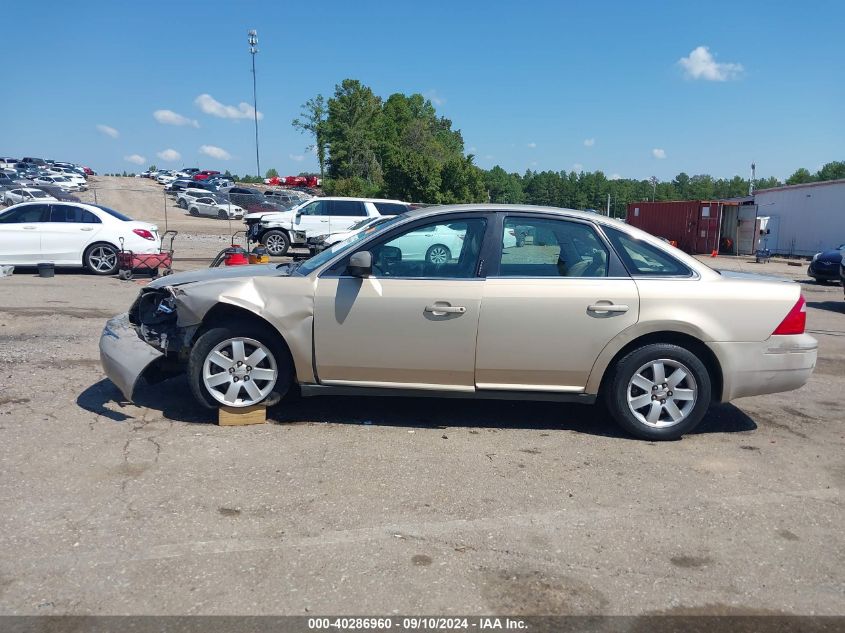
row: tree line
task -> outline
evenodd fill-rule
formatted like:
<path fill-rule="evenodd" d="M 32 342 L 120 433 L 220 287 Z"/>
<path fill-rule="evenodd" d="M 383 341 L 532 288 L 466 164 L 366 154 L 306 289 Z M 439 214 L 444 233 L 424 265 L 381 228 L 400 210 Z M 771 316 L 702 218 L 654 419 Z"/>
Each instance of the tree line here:
<path fill-rule="evenodd" d="M 706 174 L 691 175 L 681 172 L 672 181 L 640 180 L 624 178 L 610 179 L 603 172 L 543 171 L 508 172 L 498 165 L 486 171 L 474 164 L 475 156 L 466 153 L 460 130 L 452 129 L 452 121 L 437 114 L 432 102 L 419 94 L 393 94 L 384 100 L 358 80 L 346 79 L 337 85 L 331 98 L 319 94 L 302 105 L 300 116 L 291 122 L 295 128 L 311 137 L 320 168 L 325 194 L 332 195 L 387 197 L 416 202 L 444 204 L 474 202 L 520 203 L 603 210 L 610 204 L 612 215 L 623 216 L 628 202 L 647 200 L 720 199 L 749 195 L 750 180 L 742 177 L 716 178 Z M 754 183 L 755 189 L 817 181 L 845 178 L 845 162 L 837 161 L 825 165 L 815 173 L 800 168 L 784 182 L 772 177 L 757 178 Z"/>

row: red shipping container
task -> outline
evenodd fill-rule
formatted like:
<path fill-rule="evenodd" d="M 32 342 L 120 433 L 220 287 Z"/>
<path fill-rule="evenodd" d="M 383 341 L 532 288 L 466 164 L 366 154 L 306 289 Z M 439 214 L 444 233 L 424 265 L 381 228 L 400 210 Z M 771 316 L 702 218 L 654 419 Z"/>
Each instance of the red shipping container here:
<path fill-rule="evenodd" d="M 718 201 L 679 201 L 651 202 L 650 201 L 629 203 L 627 209 L 627 223 L 658 237 L 675 242 L 681 250 L 691 254 L 708 254 L 719 249 L 719 243 L 723 203 Z"/>

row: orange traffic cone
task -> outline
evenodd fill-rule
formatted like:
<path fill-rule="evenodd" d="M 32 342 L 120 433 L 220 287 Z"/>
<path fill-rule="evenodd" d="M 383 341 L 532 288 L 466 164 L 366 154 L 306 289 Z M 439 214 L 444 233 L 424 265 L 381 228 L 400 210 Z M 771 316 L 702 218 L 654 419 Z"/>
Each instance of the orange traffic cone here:
<path fill-rule="evenodd" d="M 718 253 L 718 251 L 717 250 L 713 250 L 711 253 L 711 258 L 713 258 L 717 257 Z"/>

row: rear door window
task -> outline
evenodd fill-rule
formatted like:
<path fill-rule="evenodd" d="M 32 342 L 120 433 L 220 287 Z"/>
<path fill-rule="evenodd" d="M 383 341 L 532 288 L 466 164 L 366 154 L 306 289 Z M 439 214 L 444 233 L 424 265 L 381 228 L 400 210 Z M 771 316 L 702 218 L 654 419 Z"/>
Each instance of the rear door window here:
<path fill-rule="evenodd" d="M 361 217 L 366 216 L 366 210 L 362 202 L 353 200 L 333 200 L 335 201 L 329 201 L 331 211 L 328 215 L 350 217 Z"/>

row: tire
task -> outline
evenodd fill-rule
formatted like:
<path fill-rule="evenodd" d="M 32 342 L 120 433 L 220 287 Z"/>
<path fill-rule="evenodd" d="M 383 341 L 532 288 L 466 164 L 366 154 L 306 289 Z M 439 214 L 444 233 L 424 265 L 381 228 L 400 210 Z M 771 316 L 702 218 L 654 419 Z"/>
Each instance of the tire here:
<path fill-rule="evenodd" d="M 225 210 L 220 209 L 217 216 L 219 220 L 224 220 L 228 219 L 228 215 Z"/>
<path fill-rule="evenodd" d="M 260 239 L 261 243 L 266 247 L 270 255 L 275 256 L 281 256 L 287 254 L 290 247 L 290 239 L 287 233 L 279 230 L 269 230 L 262 235 Z"/>
<path fill-rule="evenodd" d="M 118 273 L 118 277 L 122 280 L 131 280 L 133 277 L 133 272 L 130 270 L 120 270 Z"/>
<path fill-rule="evenodd" d="M 198 209 L 194 207 L 192 207 L 191 209 L 190 207 L 189 214 L 192 216 L 197 217 L 200 215 Z"/>
<path fill-rule="evenodd" d="M 425 257 L 426 262 L 430 264 L 444 264 L 449 262 L 452 256 L 450 250 L 447 246 L 440 244 L 434 244 L 427 251 Z"/>
<path fill-rule="evenodd" d="M 208 329 L 197 339 L 190 353 L 187 370 L 187 376 L 192 394 L 201 405 L 208 408 L 217 408 L 221 406 L 244 407 L 260 403 L 274 393 L 284 396 L 292 382 L 292 363 L 287 349 L 277 334 L 268 327 L 250 323 L 242 324 L 228 323 Z M 258 347 L 266 354 L 255 367 L 245 364 Z M 213 361 L 214 356 L 226 363 L 227 354 L 232 361 L 231 371 Z M 238 351 L 231 342 L 241 340 L 244 347 L 242 358 L 238 359 Z M 259 370 L 267 379 L 254 377 Z M 244 385 L 253 385 L 254 392 L 250 393 Z M 215 387 L 214 378 L 219 376 L 222 381 Z M 234 364 L 239 360 L 241 365 Z"/>
<path fill-rule="evenodd" d="M 637 437 L 649 440 L 676 440 L 696 427 L 708 410 L 711 400 L 712 383 L 708 370 L 697 356 L 685 348 L 671 344 L 660 343 L 646 345 L 632 351 L 619 360 L 604 388 L 604 400 L 610 414 L 622 428 Z M 659 378 L 659 369 L 656 365 L 663 368 L 663 383 Z M 673 385 L 673 380 L 681 380 Z M 682 375 L 675 374 L 680 370 Z"/>
<path fill-rule="evenodd" d="M 181 198 L 177 200 L 176 206 L 180 208 L 185 209 L 187 208 L 187 204 L 184 199 L 181 199 Z"/>
<path fill-rule="evenodd" d="M 86 250 L 83 256 L 83 265 L 93 274 L 106 276 L 115 274 L 118 268 L 118 250 L 115 246 L 102 242 L 90 245 Z"/>

